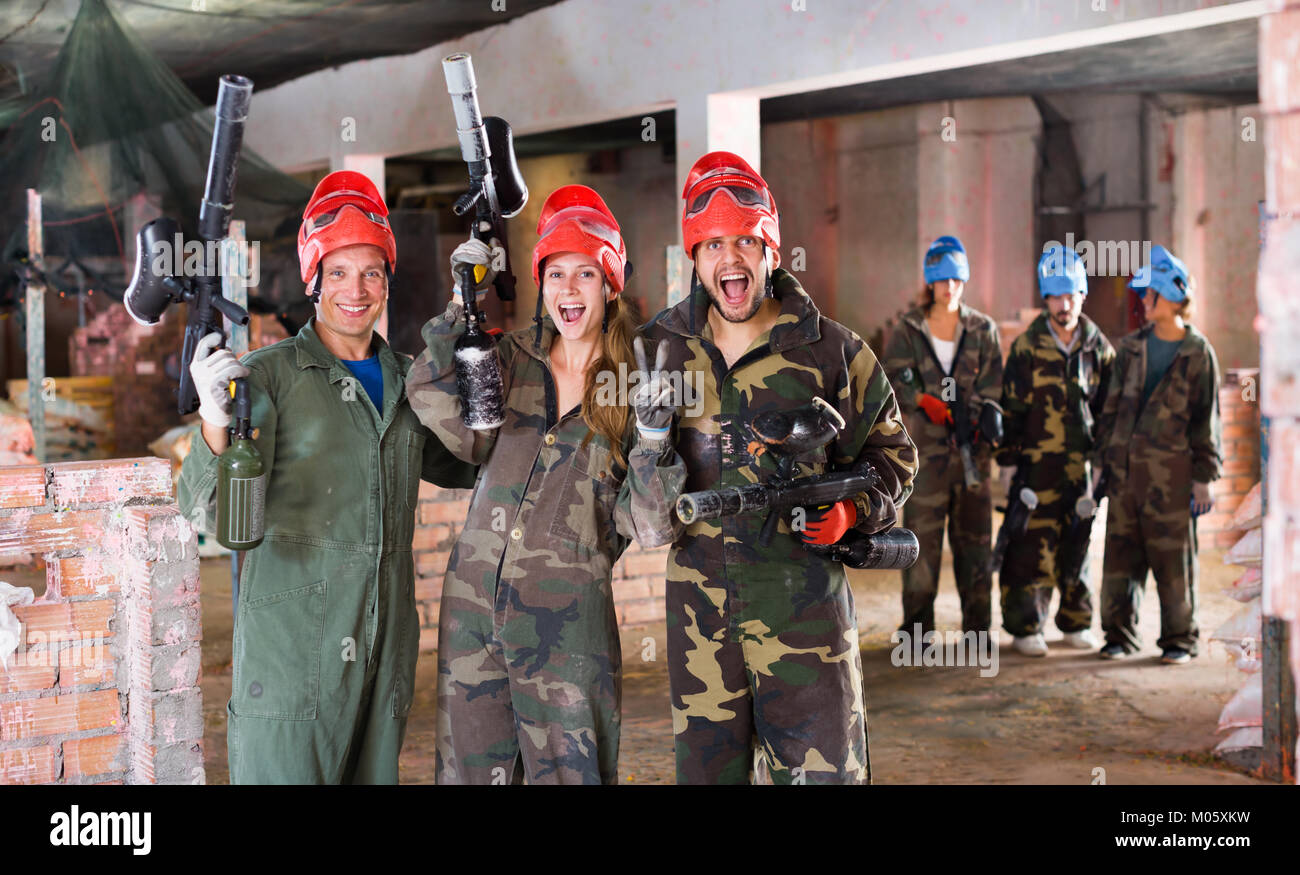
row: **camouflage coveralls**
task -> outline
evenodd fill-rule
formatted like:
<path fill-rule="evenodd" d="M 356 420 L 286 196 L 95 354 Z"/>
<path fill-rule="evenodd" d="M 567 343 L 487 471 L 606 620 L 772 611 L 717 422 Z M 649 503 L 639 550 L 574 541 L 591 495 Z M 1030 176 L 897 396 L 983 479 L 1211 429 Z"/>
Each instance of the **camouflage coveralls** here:
<path fill-rule="evenodd" d="M 694 523 L 675 541 L 668 560 L 667 603 L 669 669 L 678 783 L 743 783 L 748 781 L 756 738 L 776 783 L 857 783 L 870 780 L 861 663 L 852 596 L 842 566 L 806 551 L 783 520 L 769 548 L 757 544 L 764 516 L 757 514 Z M 885 488 L 870 497 L 878 511 L 871 513 L 866 492 L 857 497 L 861 530 L 874 533 L 893 526 L 916 469 L 915 453 L 883 371 L 869 347 L 848 329 L 822 316 L 791 274 L 777 269 L 773 285 L 782 309 L 775 325 L 729 368 L 711 339 L 707 294 L 698 283 L 688 299 L 660 313 L 644 330 L 649 339 L 671 342 L 667 370 L 685 373 L 694 388 L 676 428 L 676 444 L 686 462 L 688 491 L 754 483 L 776 470 L 770 452 L 753 459 L 746 422 L 757 413 L 803 407 L 816 395 L 830 402 L 848 422 L 838 439 L 799 458 L 800 473 L 812 473 L 868 461 L 879 471 Z"/>
<path fill-rule="evenodd" d="M 1101 415 L 1115 352 L 1093 321 L 1080 314 L 1075 344 L 1068 359 L 1058 346 L 1044 310 L 1013 343 L 1004 368 L 1002 405 L 1004 410 L 1004 444 L 997 457 L 1002 466 L 1018 466 L 1016 489 L 1025 484 L 1037 494 L 1040 503 L 1031 515 L 1027 536 L 1008 546 L 999 580 L 1004 628 L 1016 637 L 1041 633 L 1047 621 L 1053 588 L 1060 588 L 1061 596 L 1055 624 L 1066 634 L 1091 628 L 1092 599 L 1086 562 L 1079 580 L 1063 580 L 1060 565 L 1060 545 L 1077 499 L 1086 485 L 1087 458 L 1092 450 L 1095 424 Z"/>
<path fill-rule="evenodd" d="M 934 629 L 934 603 L 938 587 L 945 519 L 949 519 L 948 535 L 953 554 L 954 574 L 961 601 L 964 631 L 987 631 L 991 624 L 991 532 L 990 445 L 982 439 L 972 447 L 974 461 L 981 478 L 978 488 L 966 488 L 961 457 L 951 436 L 952 426 L 934 424 L 918 406 L 916 396 L 922 392 L 950 402 L 960 393 L 974 432 L 985 400 L 999 403 L 1002 383 L 1002 363 L 998 330 L 991 317 L 961 304 L 951 375 L 944 372 L 936 355 L 923 308 L 909 310 L 888 340 L 883 361 L 918 453 L 918 469 L 904 514 L 904 525 L 916 534 L 921 548 L 917 563 L 902 572 L 903 629 L 910 634 L 918 622 L 925 633 Z"/>
<path fill-rule="evenodd" d="M 628 471 L 615 468 L 608 439 L 590 431 L 577 408 L 561 413 L 547 357 L 557 330 L 548 315 L 538 344 L 533 326 L 504 335 L 499 344 L 505 388 L 505 422 L 494 432 L 471 432 L 462 425 L 454 371 L 453 345 L 464 330 L 461 305 L 454 303 L 422 329 L 427 348 L 408 375 L 407 390 L 415 414 L 460 458 L 482 465 L 464 528 L 450 556 L 440 604 L 436 781 L 445 784 L 487 784 L 526 779 L 530 783 L 616 783 L 621 701 L 621 652 L 611 588 L 611 568 L 633 536 L 646 547 L 666 544 L 673 538 L 671 508 L 686 474 L 669 441 L 640 441 L 630 415 L 626 440 Z"/>
<path fill-rule="evenodd" d="M 1122 645 L 1128 653 L 1137 651 L 1141 644 L 1137 629 L 1139 607 L 1149 569 L 1154 573 L 1161 609 L 1160 649 L 1176 647 L 1196 655 L 1198 631 L 1195 619 L 1197 564 L 1196 524 L 1189 511 L 1192 481 L 1208 483 L 1218 478 L 1222 461 L 1221 428 L 1218 399 L 1219 369 L 1215 352 L 1206 337 L 1189 324 L 1173 361 L 1143 407 L 1141 398 L 1146 376 L 1147 336 L 1154 327 L 1149 325 L 1122 339 L 1103 415 L 1101 457 L 1110 478 L 1101 606 L 1102 624 L 1107 643 Z"/>

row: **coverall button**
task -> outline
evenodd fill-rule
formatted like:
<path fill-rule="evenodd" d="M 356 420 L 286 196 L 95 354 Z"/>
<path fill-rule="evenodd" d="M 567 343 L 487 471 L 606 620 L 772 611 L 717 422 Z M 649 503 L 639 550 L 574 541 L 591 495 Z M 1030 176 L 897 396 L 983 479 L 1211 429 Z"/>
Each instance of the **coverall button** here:
<path fill-rule="evenodd" d="M 258 698 L 262 695 L 263 689 L 261 684 L 255 681 L 250 684 L 248 690 L 250 696 L 254 698 Z"/>
<path fill-rule="evenodd" d="M 556 439 L 554 434 L 547 434 L 544 441 L 547 446 L 550 446 L 554 444 Z"/>
<path fill-rule="evenodd" d="M 517 527 L 511 531 L 510 535 L 513 540 L 519 540 L 522 536 L 522 530 Z"/>

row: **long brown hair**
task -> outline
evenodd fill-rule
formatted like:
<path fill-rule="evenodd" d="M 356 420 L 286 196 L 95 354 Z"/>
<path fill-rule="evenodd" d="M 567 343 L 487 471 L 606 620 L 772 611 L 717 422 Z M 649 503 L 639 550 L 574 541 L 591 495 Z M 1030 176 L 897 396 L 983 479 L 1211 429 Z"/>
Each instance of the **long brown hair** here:
<path fill-rule="evenodd" d="M 622 446 L 628 419 L 627 393 L 615 392 L 612 403 L 604 403 L 597 400 L 598 383 L 602 382 L 601 374 L 617 375 L 620 380 L 623 374 L 631 374 L 636 368 L 632 343 L 637 327 L 634 305 L 622 295 L 607 303 L 607 330 L 602 334 L 599 354 L 587 371 L 581 406 L 582 415 L 590 430 L 582 445 L 584 449 L 596 432 L 608 439 L 615 466 L 626 469 L 626 459 Z"/>

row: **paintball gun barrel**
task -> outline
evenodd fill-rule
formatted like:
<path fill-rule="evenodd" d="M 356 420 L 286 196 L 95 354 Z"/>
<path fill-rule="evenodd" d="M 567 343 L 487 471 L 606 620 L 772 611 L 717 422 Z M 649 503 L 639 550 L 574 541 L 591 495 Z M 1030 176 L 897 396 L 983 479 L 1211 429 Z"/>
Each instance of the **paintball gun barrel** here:
<path fill-rule="evenodd" d="M 147 223 L 137 234 L 136 261 L 133 277 L 123 299 L 129 313 L 139 325 L 156 325 L 169 303 L 185 301 L 189 308 L 183 341 L 178 390 L 178 412 L 184 416 L 199 408 L 199 401 L 189 370 L 198 341 L 209 333 L 222 330 L 221 315 L 242 326 L 249 323 L 247 311 L 222 296 L 219 242 L 227 236 L 233 204 L 236 173 L 253 84 L 248 78 L 228 74 L 220 79 L 209 164 L 198 224 L 203 263 L 195 276 L 185 277 L 182 271 L 182 234 L 179 224 L 166 216 Z M 159 271 L 161 253 L 172 247 L 171 257 L 164 261 L 172 266 L 170 272 Z"/>
<path fill-rule="evenodd" d="M 1080 578 L 1088 555 L 1093 526 L 1099 505 L 1105 494 L 1107 478 L 1104 471 L 1097 476 L 1095 487 L 1089 491 L 1087 484 L 1075 503 L 1062 546 L 1061 557 L 1062 575 L 1066 581 L 1075 581 Z"/>
<path fill-rule="evenodd" d="M 1012 484 L 1010 496 L 1011 500 L 1006 512 L 1003 523 L 998 533 L 992 557 L 992 569 L 1001 573 L 1007 549 L 1011 543 L 1026 536 L 1031 515 L 1039 503 L 1039 498 L 1034 491 L 1017 483 Z"/>
<path fill-rule="evenodd" d="M 470 235 L 479 240 L 498 242 L 504 256 L 492 284 L 502 302 L 515 299 L 515 280 L 510 266 L 504 220 L 517 214 L 527 202 L 528 192 L 515 160 L 511 127 L 499 117 L 481 117 L 471 57 L 466 53 L 455 53 L 443 59 L 443 67 L 455 117 L 459 144 L 470 175 L 470 186 L 452 208 L 457 215 L 474 214 Z M 503 385 L 494 339 L 481 328 L 486 316 L 477 308 L 475 267 L 466 265 L 458 282 L 465 308 L 466 330 L 456 344 L 455 355 L 458 390 L 462 404 L 462 419 L 468 428 L 478 430 L 497 428 L 504 419 Z"/>

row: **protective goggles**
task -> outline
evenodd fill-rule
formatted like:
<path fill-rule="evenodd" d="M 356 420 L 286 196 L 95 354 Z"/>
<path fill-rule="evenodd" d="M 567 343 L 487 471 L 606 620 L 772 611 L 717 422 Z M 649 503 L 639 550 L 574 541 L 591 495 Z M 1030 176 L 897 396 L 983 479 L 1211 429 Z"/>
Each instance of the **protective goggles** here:
<path fill-rule="evenodd" d="M 539 245 L 551 235 L 568 226 L 576 226 L 580 231 L 601 241 L 608 245 L 617 253 L 624 244 L 619 231 L 605 222 L 574 215 L 574 209 L 559 212 L 539 236 Z M 603 218 L 597 211 L 585 211 L 593 216 Z"/>
<path fill-rule="evenodd" d="M 685 216 L 689 218 L 704 211 L 715 194 L 725 192 L 741 207 L 765 207 L 773 210 L 773 205 L 769 196 L 763 190 L 753 187 L 750 177 L 727 172 L 725 178 L 694 197 L 685 211 Z M 711 178 L 707 175 L 699 180 L 694 188 L 698 189 Z"/>
<path fill-rule="evenodd" d="M 967 263 L 966 254 L 960 251 L 952 249 L 947 249 L 943 250 L 933 250 L 926 255 L 924 265 L 927 267 L 933 268 L 939 265 L 947 258 L 957 265 L 963 265 Z"/>
<path fill-rule="evenodd" d="M 345 208 L 350 207 L 354 209 L 373 223 L 391 231 L 387 218 L 382 214 L 364 209 L 361 205 L 353 201 L 348 201 L 327 212 L 320 213 L 304 220 L 304 237 L 308 238 L 318 231 L 332 224 L 338 220 Z M 360 192 L 344 191 L 331 196 L 330 198 L 352 196 L 362 199 L 367 204 L 372 203 L 370 199 Z"/>

